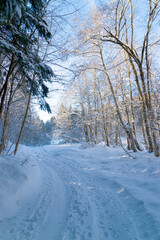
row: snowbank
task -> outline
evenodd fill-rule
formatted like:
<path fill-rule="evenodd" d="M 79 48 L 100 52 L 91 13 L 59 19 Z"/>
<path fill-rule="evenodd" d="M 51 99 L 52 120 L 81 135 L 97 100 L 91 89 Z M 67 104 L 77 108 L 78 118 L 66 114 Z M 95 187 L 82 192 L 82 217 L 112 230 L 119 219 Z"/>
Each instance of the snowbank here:
<path fill-rule="evenodd" d="M 31 151 L 31 147 L 29 151 L 29 148 L 24 146 L 20 146 L 20 149 L 16 157 L 15 155 L 14 157 L 13 153 L 9 156 L 1 156 L 0 159 L 0 220 L 7 217 L 12 217 L 12 216 L 16 210 L 17 211 L 19 206 L 23 200 L 27 201 L 28 198 L 38 189 L 40 182 L 40 172 L 39 167 L 36 160 L 30 156 L 29 157 L 28 152 Z"/>

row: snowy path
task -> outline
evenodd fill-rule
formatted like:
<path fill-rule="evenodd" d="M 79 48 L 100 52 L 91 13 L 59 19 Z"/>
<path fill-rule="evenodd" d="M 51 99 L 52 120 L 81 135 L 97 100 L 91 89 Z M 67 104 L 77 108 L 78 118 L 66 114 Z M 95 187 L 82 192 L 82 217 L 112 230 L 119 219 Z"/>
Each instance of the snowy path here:
<path fill-rule="evenodd" d="M 15 217 L 8 219 L 4 219 L 0 223 L 0 240 L 7 240 L 91 240 L 160 240 L 160 218 L 157 212 L 160 208 L 160 190 L 156 187 L 154 183 L 160 181 L 160 174 L 156 171 L 160 165 L 160 161 L 153 163 L 151 167 L 147 168 L 147 162 L 141 165 L 138 161 L 123 159 L 117 150 L 107 151 L 106 149 L 86 150 L 79 149 L 79 147 L 63 146 L 48 146 L 41 148 L 33 148 L 29 156 L 36 159 L 41 171 L 41 179 L 40 186 L 29 199 L 21 203 Z"/>

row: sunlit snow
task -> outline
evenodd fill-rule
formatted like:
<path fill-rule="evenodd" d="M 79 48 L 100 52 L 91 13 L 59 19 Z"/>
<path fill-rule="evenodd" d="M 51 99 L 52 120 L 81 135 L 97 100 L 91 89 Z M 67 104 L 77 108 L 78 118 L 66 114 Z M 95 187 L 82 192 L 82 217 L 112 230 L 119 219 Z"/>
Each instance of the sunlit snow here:
<path fill-rule="evenodd" d="M 84 149 L 78 145 L 53 145 L 41 147 L 28 147 L 20 146 L 20 150 L 16 157 L 12 155 L 0 157 L 0 240 L 91 240 L 160 240 L 160 216 L 159 212 L 160 206 L 160 158 L 155 158 L 153 155 L 146 152 L 134 153 L 135 159 L 131 159 L 119 148 L 108 148 L 101 145 L 88 149 Z"/>

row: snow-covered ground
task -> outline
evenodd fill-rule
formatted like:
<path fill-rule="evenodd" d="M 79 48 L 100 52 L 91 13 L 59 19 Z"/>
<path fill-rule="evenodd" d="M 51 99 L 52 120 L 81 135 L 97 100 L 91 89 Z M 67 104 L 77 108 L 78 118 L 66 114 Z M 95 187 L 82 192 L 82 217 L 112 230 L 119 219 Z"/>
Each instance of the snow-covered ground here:
<path fill-rule="evenodd" d="M 48 146 L 31 148 L 22 146 L 16 157 L 12 156 L 0 156 L 0 240 L 91 240 L 160 240 L 160 158 L 156 158 L 151 154 L 142 152 L 134 154 L 137 159 L 131 159 L 125 155 L 122 149 L 110 148 L 104 147 L 100 145 L 94 148 L 84 149 L 77 145 L 73 146 L 67 145 L 52 146 Z"/>

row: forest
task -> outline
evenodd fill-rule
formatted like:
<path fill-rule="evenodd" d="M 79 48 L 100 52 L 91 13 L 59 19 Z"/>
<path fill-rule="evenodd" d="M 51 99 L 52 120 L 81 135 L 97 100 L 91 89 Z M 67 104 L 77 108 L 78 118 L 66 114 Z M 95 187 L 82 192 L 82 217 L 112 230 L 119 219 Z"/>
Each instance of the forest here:
<path fill-rule="evenodd" d="M 139 1 L 133 0 L 96 1 L 89 5 L 85 6 L 85 1 L 81 1 L 82 7 L 76 5 L 76 1 L 26 0 L 2 0 L 0 6 L 0 154 L 7 154 L 12 146 L 14 146 L 14 154 L 16 154 L 19 143 L 31 146 L 50 144 L 56 141 L 60 143 L 86 143 L 91 146 L 104 142 L 106 146 L 120 146 L 128 152 L 134 152 L 146 150 L 150 153 L 154 152 L 155 156 L 159 158 L 160 150 L 160 86 L 159 75 L 160 63 L 159 59 L 160 41 L 159 27 L 160 23 L 160 0 Z M 57 82 L 66 87 L 56 115 L 52 115 L 52 109 L 46 100 L 51 91 L 49 87 Z M 34 107 L 35 103 L 39 104 L 40 109 L 51 113 L 51 118 L 45 124 L 39 117 Z M 55 73 L 58 65 L 60 74 Z"/>

